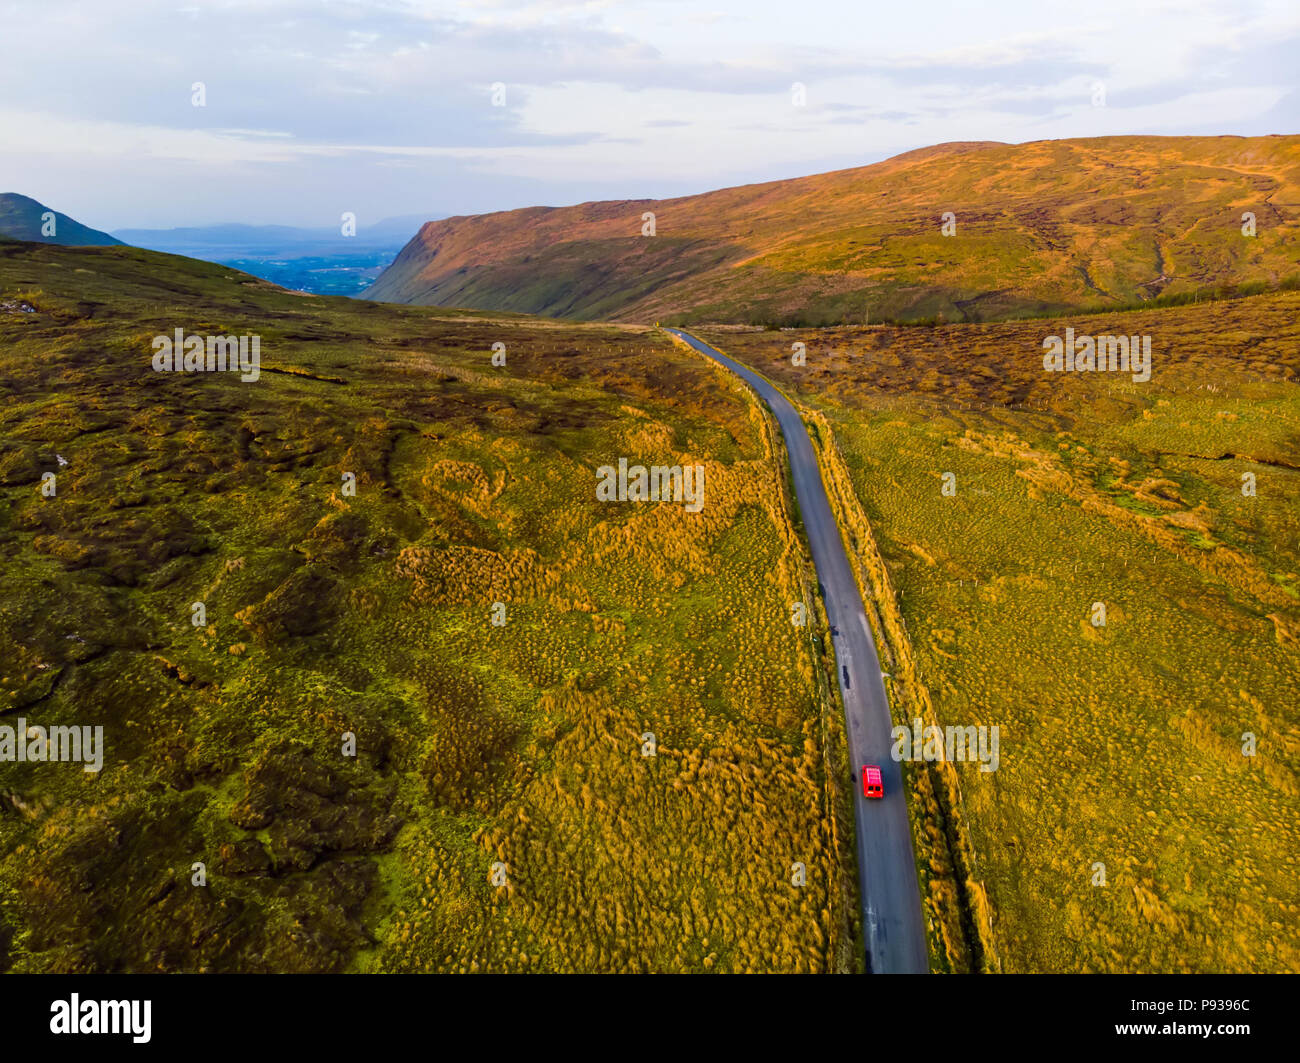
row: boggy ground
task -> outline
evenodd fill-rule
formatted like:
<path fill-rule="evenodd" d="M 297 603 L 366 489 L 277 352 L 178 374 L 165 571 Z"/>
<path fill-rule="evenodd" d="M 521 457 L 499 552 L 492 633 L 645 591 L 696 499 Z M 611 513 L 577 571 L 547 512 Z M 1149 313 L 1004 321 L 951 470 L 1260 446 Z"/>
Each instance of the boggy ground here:
<path fill-rule="evenodd" d="M 798 400 L 827 417 L 865 516 L 882 550 L 920 673 L 942 724 L 1000 726 L 1002 759 L 996 773 L 956 764 L 970 845 L 993 911 L 993 946 L 1004 971 L 1300 971 L 1300 489 L 1300 294 L 1285 293 L 1168 309 L 990 325 L 845 328 L 794 331 L 702 330 L 711 343 L 769 375 Z M 1119 373 L 1045 373 L 1042 341 L 1068 328 L 1091 335 L 1151 335 L 1153 377 L 1145 384 Z M 806 366 L 790 362 L 796 342 L 806 344 Z M 1097 602 L 1105 606 L 1105 626 L 1093 624 Z"/>
<path fill-rule="evenodd" d="M 839 716 L 826 702 L 815 643 L 791 622 L 791 603 L 806 597 L 805 563 L 788 523 L 764 422 L 746 394 L 722 373 L 645 332 L 297 296 L 222 267 L 125 248 L 84 250 L 0 243 L 0 530 L 6 581 L 0 604 L 0 725 L 102 725 L 107 754 L 98 775 L 73 764 L 0 764 L 0 968 L 18 971 L 622 971 L 823 971 L 853 966 L 853 864 L 834 822 Z M 648 464 L 703 464 L 707 502 L 697 515 L 676 504 L 597 503 L 596 468 L 624 456 Z M 261 376 L 154 373 L 150 338 L 180 327 L 191 333 L 261 335 Z M 507 366 L 490 365 L 494 343 L 505 343 Z M 792 886 L 792 864 L 805 864 L 806 886 Z M 40 494 L 43 474 L 55 474 L 53 498 Z"/>

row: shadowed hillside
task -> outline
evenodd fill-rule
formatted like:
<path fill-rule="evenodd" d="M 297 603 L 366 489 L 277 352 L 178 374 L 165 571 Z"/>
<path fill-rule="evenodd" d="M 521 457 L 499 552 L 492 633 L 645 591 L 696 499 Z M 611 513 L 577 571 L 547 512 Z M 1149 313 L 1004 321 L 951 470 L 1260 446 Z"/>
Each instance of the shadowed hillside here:
<path fill-rule="evenodd" d="M 54 211 L 32 198 L 16 193 L 0 193 L 0 239 L 78 246 L 101 245 L 121 245 L 121 241 L 106 233 L 90 228 L 59 212 Z M 53 214 L 53 230 L 47 234 L 45 216 L 48 212 Z"/>
<path fill-rule="evenodd" d="M 1114 308 L 1227 284 L 1276 282 L 1300 270 L 1300 136 L 1268 137 L 1111 137 L 1023 144 L 953 143 L 915 151 L 866 167 L 673 199 L 616 201 L 451 218 L 426 224 L 365 295 L 374 300 L 521 311 L 580 319 L 816 325 L 897 319 L 990 320 L 1058 310 Z M 1245 212 L 1255 214 L 1256 236 L 1242 235 Z M 641 236 L 646 212 L 655 214 L 655 236 Z M 955 234 L 941 233 L 945 211 L 954 214 Z"/>

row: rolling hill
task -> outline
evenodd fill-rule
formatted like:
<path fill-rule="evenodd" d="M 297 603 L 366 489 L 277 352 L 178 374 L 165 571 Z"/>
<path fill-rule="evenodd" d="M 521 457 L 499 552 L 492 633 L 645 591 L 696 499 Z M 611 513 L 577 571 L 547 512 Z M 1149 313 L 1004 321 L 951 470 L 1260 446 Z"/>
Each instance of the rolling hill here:
<path fill-rule="evenodd" d="M 1236 137 L 1131 136 L 1009 144 L 988 142 L 950 143 L 907 153 L 870 166 L 671 199 L 596 202 L 561 208 L 537 207 L 426 223 L 364 296 L 372 300 L 515 311 L 578 319 L 814 325 L 884 320 L 996 320 L 1038 313 L 1115 308 L 1244 283 L 1273 284 L 1300 271 L 1300 136 Z M 1255 216 L 1256 236 L 1243 235 L 1243 213 Z M 641 236 L 646 213 L 654 214 L 655 236 Z M 955 233 L 942 233 L 944 212 L 952 212 Z"/>
<path fill-rule="evenodd" d="M 106 233 L 86 226 L 66 215 L 52 209 L 27 196 L 16 193 L 2 193 L 0 197 L 0 238 L 32 242 L 79 246 L 119 245 L 123 242 Z M 53 233 L 47 236 L 45 232 L 45 214 L 53 214 Z"/>

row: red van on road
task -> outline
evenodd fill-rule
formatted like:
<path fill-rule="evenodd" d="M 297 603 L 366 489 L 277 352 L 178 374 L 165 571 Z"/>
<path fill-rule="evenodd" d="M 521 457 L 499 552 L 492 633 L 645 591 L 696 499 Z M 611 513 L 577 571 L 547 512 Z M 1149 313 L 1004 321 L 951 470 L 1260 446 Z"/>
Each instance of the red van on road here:
<path fill-rule="evenodd" d="M 880 769 L 876 766 L 866 765 L 862 769 L 863 795 L 868 798 L 883 798 L 883 785 Z"/>

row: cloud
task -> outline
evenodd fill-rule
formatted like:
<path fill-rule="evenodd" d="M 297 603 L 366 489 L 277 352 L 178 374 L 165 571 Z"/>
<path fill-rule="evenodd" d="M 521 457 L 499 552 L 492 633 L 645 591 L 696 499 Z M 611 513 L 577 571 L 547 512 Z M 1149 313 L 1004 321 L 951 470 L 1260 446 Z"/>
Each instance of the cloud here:
<path fill-rule="evenodd" d="M 436 198 L 479 204 L 492 191 L 521 206 L 531 188 L 557 202 L 588 197 L 598 188 L 628 195 L 691 190 L 872 161 L 895 151 L 953 139 L 1013 140 L 1159 129 L 1168 132 L 1261 132 L 1294 129 L 1299 109 L 1293 73 L 1300 37 L 1300 16 L 1291 0 L 1252 0 L 1229 11 L 1214 2 L 1133 6 L 1130 0 L 1096 0 L 1061 21 L 1059 7 L 1032 0 L 969 8 L 928 0 L 889 7 L 762 0 L 715 0 L 702 12 L 694 0 L 343 0 L 230 0 L 182 6 L 157 0 L 0 1 L 8 45 L 0 71 L 0 136 L 9 183 L 46 199 L 51 186 L 108 208 L 149 212 L 101 219 L 116 226 L 192 218 L 196 194 L 235 221 L 261 210 L 320 212 L 342 199 L 391 214 L 423 209 Z M 1106 84 L 1107 108 L 1089 106 L 1092 81 Z M 807 86 L 807 107 L 793 107 L 790 90 L 795 80 Z M 204 83 L 206 107 L 191 106 L 194 83 Z M 493 106 L 493 84 L 504 87 L 504 106 Z M 77 177 L 90 166 L 97 176 L 91 188 Z"/>

